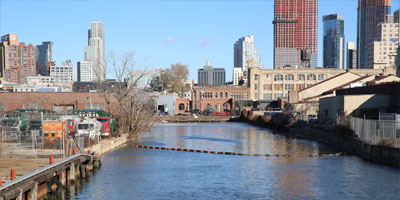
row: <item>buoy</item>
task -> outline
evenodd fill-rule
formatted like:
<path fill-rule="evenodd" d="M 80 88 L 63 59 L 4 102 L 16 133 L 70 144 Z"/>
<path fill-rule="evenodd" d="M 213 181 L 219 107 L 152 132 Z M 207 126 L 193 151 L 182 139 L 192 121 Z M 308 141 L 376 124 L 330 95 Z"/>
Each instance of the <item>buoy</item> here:
<path fill-rule="evenodd" d="M 2 181 L 0 177 L 0 187 L 2 187 Z"/>
<path fill-rule="evenodd" d="M 175 151 L 177 151 L 177 148 L 174 148 Z"/>
<path fill-rule="evenodd" d="M 138 146 L 140 145 L 136 145 L 136 148 L 140 147 Z"/>
<path fill-rule="evenodd" d="M 54 157 L 52 156 L 50 156 L 49 160 L 49 164 L 52 164 L 54 161 Z"/>
<path fill-rule="evenodd" d="M 147 150 L 148 149 L 151 147 L 147 146 Z"/>
<path fill-rule="evenodd" d="M 91 150 L 88 150 L 88 155 L 91 155 Z"/>
<path fill-rule="evenodd" d="M 156 149 L 156 147 L 151 147 L 154 149 Z"/>
<path fill-rule="evenodd" d="M 74 156 L 77 152 L 76 148 L 73 148 L 73 154 Z"/>

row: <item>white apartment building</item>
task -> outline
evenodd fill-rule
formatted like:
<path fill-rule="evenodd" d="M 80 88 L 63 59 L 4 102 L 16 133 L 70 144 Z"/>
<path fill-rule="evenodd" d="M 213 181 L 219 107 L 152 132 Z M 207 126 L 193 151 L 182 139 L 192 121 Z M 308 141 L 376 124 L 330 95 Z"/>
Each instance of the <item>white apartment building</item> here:
<path fill-rule="evenodd" d="M 30 86 L 63 86 L 71 88 L 74 81 L 76 81 L 76 77 L 75 76 L 76 72 L 75 68 L 70 60 L 66 60 L 68 61 L 62 63 L 62 65 L 58 65 L 52 66 L 50 68 L 50 75 L 48 76 L 40 76 L 42 75 L 35 76 L 31 76 L 27 77 L 27 85 Z"/>
<path fill-rule="evenodd" d="M 240 78 L 243 77 L 244 73 L 243 75 L 243 71 L 242 68 L 234 67 L 233 70 L 233 85 L 238 85 L 239 83 Z"/>
<path fill-rule="evenodd" d="M 78 80 L 76 81 L 81 82 L 92 82 L 97 80 L 97 77 L 94 68 L 93 62 L 87 61 L 81 61 L 77 63 L 78 67 Z"/>
<path fill-rule="evenodd" d="M 72 85 L 75 80 L 76 82 L 76 75 L 75 77 L 76 72 L 75 68 L 70 60 L 67 61 L 62 63 L 62 65 L 58 65 L 52 66 L 50 68 L 50 76 L 52 80 L 52 81 L 55 85 L 70 84 Z"/>
<path fill-rule="evenodd" d="M 262 68 L 260 58 L 258 54 L 256 47 L 255 49 L 254 36 L 248 35 L 250 36 L 243 37 L 236 41 L 234 45 L 234 68 L 241 68 L 243 72 L 247 72 L 251 65 L 255 67 L 259 67 Z"/>
<path fill-rule="evenodd" d="M 385 22 L 378 24 L 377 28 L 377 32 L 376 41 L 374 41 L 373 45 L 369 51 L 374 55 L 369 59 L 373 59 L 373 69 L 382 69 L 386 67 L 395 67 L 395 60 L 397 53 L 397 49 L 399 42 L 399 23 L 394 23 L 393 15 L 386 15 Z"/>

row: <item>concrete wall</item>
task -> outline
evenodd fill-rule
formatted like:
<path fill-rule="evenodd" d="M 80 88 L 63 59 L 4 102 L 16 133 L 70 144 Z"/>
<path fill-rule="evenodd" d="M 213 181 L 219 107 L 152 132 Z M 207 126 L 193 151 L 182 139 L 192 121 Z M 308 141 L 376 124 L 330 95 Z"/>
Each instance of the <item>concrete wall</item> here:
<path fill-rule="evenodd" d="M 347 116 L 352 114 L 356 109 L 375 109 L 385 113 L 390 104 L 390 95 L 385 95 L 377 94 L 379 95 L 371 94 L 365 95 L 352 95 L 329 97 L 320 99 L 319 108 L 319 119 L 323 120 L 330 119 L 336 120 L 339 114 L 343 114 Z"/>
<path fill-rule="evenodd" d="M 89 147 L 84 150 L 90 150 L 95 153 L 101 155 L 122 145 L 128 142 L 129 141 L 131 141 L 130 136 L 129 134 L 123 134 L 123 135 L 117 138 L 107 139 L 103 140 L 99 143 L 90 147 Z"/>

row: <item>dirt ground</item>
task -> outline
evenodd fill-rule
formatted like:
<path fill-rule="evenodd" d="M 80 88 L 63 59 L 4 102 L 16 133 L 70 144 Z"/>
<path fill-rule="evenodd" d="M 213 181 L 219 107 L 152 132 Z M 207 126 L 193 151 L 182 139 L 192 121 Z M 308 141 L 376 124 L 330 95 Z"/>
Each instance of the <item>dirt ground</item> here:
<path fill-rule="evenodd" d="M 10 180 L 11 174 L 11 169 L 15 169 L 17 177 L 19 177 L 28 173 L 36 170 L 49 164 L 49 158 L 0 158 L 0 178 L 3 183 L 3 184 L 8 181 Z M 54 158 L 54 162 L 55 162 L 62 159 L 60 158 Z"/>

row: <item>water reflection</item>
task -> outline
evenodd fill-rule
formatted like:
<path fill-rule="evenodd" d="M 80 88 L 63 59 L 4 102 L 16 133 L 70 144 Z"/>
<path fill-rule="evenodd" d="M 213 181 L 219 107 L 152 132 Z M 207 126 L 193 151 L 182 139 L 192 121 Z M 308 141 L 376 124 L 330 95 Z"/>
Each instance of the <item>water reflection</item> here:
<path fill-rule="evenodd" d="M 155 126 L 150 133 L 145 134 L 133 143 L 105 155 L 101 169 L 76 191 L 74 195 L 68 196 L 69 199 L 398 199 L 400 192 L 400 174 L 398 170 L 364 161 L 357 157 L 309 157 L 310 154 L 323 153 L 335 153 L 337 149 L 315 142 L 287 137 L 273 133 L 267 130 L 240 123 L 201 123 L 197 124 L 169 124 Z M 242 156 L 207 154 L 135 148 L 135 144 L 230 152 L 256 154 L 290 155 L 290 157 Z"/>

